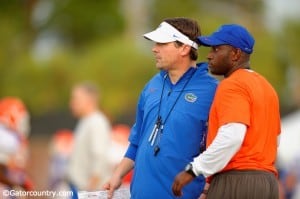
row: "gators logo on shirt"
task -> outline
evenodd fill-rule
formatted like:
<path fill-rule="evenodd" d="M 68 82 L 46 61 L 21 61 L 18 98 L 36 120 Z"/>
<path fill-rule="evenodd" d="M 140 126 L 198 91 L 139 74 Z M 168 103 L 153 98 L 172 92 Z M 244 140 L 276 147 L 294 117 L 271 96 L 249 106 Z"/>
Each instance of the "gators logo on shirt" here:
<path fill-rule="evenodd" d="M 189 102 L 193 103 L 197 100 L 197 96 L 195 94 L 191 93 L 186 93 L 185 96 L 185 100 Z"/>

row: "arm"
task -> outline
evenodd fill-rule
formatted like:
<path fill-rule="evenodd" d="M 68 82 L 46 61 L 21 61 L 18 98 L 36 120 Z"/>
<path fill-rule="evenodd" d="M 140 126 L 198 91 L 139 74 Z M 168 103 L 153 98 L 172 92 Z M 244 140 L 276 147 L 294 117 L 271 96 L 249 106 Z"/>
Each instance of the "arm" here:
<path fill-rule="evenodd" d="M 104 189 L 108 190 L 108 199 L 111 199 L 113 195 L 113 192 L 121 186 L 122 180 L 126 174 L 130 172 L 133 168 L 134 166 L 134 162 L 132 159 L 125 157 L 124 157 L 120 164 L 117 167 L 112 177 L 108 183 L 104 185 Z"/>
<path fill-rule="evenodd" d="M 202 154 L 195 158 L 192 164 L 194 169 L 195 174 L 198 175 L 203 174 L 206 178 L 222 170 L 228 163 L 240 148 L 243 142 L 244 138 L 246 134 L 246 129 L 247 129 L 246 125 L 239 123 L 230 123 L 220 127 L 216 137 L 210 146 Z"/>
<path fill-rule="evenodd" d="M 115 190 L 121 186 L 122 180 L 126 174 L 130 172 L 133 169 L 135 161 L 137 149 L 138 149 L 138 144 L 140 140 L 141 128 L 143 122 L 143 118 L 144 96 L 142 91 L 137 107 L 136 116 L 136 121 L 131 130 L 130 137 L 129 135 L 129 140 L 130 144 L 125 155 L 125 156 L 119 165 L 118 165 L 109 182 L 104 185 L 104 189 L 108 190 L 108 198 L 111 199 Z"/>
<path fill-rule="evenodd" d="M 246 125 L 239 123 L 230 123 L 220 127 L 216 137 L 210 146 L 204 152 L 194 159 L 192 163 L 193 173 L 198 176 L 202 174 L 207 177 L 216 173 L 223 169 L 226 165 L 232 158 L 240 148 L 243 142 L 244 138 L 246 134 Z M 177 175 L 173 184 L 172 189 L 175 196 L 182 196 L 182 187 L 191 182 L 195 177 L 184 171 Z"/>
<path fill-rule="evenodd" d="M 139 147 L 133 144 L 130 144 L 124 157 L 121 162 L 117 167 L 111 178 L 109 182 L 104 185 L 104 189 L 108 190 L 108 199 L 111 199 L 113 195 L 113 192 L 120 187 L 122 183 L 122 179 L 134 168 L 134 162 L 136 157 L 136 153 L 138 148 Z"/>
<path fill-rule="evenodd" d="M 134 166 L 134 162 L 136 155 L 137 150 L 137 146 L 133 144 L 130 144 L 124 157 L 119 165 L 118 165 L 109 182 L 104 185 L 104 189 L 108 190 L 108 193 L 109 199 L 112 198 L 113 194 L 113 192 L 121 186 L 122 182 L 122 180 L 126 174 L 127 174 L 132 170 Z"/>
<path fill-rule="evenodd" d="M 203 191 L 200 196 L 199 199 L 206 199 L 206 198 L 210 184 L 208 183 L 206 183 L 204 187 Z"/>

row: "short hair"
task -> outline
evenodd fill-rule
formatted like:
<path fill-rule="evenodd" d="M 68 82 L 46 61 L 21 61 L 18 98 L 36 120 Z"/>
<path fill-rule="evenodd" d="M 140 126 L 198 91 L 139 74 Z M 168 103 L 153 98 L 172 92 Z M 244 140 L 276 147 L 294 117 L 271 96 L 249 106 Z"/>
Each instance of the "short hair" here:
<path fill-rule="evenodd" d="M 196 43 L 197 43 L 197 37 L 201 36 L 201 30 L 199 24 L 195 20 L 188 18 L 180 17 L 177 17 L 173 18 L 168 18 L 164 20 L 164 21 L 168 23 L 174 27 L 179 31 L 188 37 L 188 38 Z M 191 48 L 189 55 L 191 60 L 197 60 L 198 56 L 198 52 L 197 49 Z M 176 42 L 177 44 L 182 45 L 184 45 L 180 42 Z"/>
<path fill-rule="evenodd" d="M 99 100 L 100 92 L 99 93 L 99 88 L 94 84 L 90 82 L 84 82 L 77 84 L 73 87 L 75 88 L 79 88 L 81 89 L 86 93 L 97 101 Z"/>

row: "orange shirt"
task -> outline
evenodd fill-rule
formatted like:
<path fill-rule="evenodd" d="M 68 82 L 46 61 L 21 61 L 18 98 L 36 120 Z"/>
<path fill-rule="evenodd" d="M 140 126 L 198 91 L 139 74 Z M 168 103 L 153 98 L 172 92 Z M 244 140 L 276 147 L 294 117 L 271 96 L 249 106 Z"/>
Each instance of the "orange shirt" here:
<path fill-rule="evenodd" d="M 217 89 L 214 101 L 211 108 L 209 119 L 209 127 L 207 141 L 207 147 L 211 144 L 215 137 L 219 128 L 220 127 L 225 124 L 235 122 L 247 125 L 247 131 L 242 146 L 222 171 L 231 170 L 245 170 L 249 169 L 254 170 L 260 170 L 271 171 L 277 175 L 277 171 L 275 167 L 275 161 L 277 153 L 277 136 L 281 133 L 280 124 L 279 101 L 275 91 L 265 78 L 253 71 L 244 69 L 239 69 L 221 82 Z"/>

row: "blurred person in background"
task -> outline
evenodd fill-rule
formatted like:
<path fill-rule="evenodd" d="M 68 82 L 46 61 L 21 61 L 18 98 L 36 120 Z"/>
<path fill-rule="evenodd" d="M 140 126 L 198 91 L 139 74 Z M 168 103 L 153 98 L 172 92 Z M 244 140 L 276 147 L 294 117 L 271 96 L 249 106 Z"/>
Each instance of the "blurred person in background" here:
<path fill-rule="evenodd" d="M 248 30 L 242 26 L 235 24 L 227 24 L 222 26 L 210 36 L 200 36 L 198 39 L 202 45 L 212 47 L 207 56 L 209 66 L 212 74 L 218 75 L 222 75 L 226 78 L 219 84 L 210 112 L 209 119 L 209 126 L 207 140 L 207 149 L 201 154 L 189 163 L 191 170 L 195 176 L 202 175 L 209 178 L 204 193 L 200 198 L 215 199 L 279 199 L 279 193 L 277 175 L 277 171 L 275 163 L 281 130 L 279 104 L 279 100 L 276 92 L 270 83 L 262 76 L 250 68 L 250 57 L 253 51 L 255 40 Z M 176 176 L 173 186 L 173 192 L 175 196 L 180 196 L 186 194 L 182 189 L 186 185 L 193 181 L 194 177 L 183 171 Z"/>
<path fill-rule="evenodd" d="M 25 170 L 27 165 L 28 155 L 28 137 L 30 129 L 29 114 L 23 102 L 19 99 L 15 97 L 7 97 L 0 100 L 0 167 L 0 186 L 2 190 L 9 189 L 14 189 L 21 188 L 25 190 L 32 190 L 33 186 L 31 180 L 28 176 Z"/>
<path fill-rule="evenodd" d="M 300 152 L 299 150 L 296 156 L 295 156 L 293 160 L 289 166 L 288 171 L 288 175 L 292 177 L 289 178 L 292 178 L 291 181 L 294 179 L 295 187 L 294 185 L 294 190 L 291 198 L 294 199 L 299 199 L 300 197 Z M 293 182 L 291 182 L 292 185 Z"/>
<path fill-rule="evenodd" d="M 290 161 L 284 169 L 282 167 L 281 170 L 280 177 L 283 191 L 285 196 L 284 199 L 299 199 L 300 197 L 300 151 L 298 151 L 297 155 Z"/>
<path fill-rule="evenodd" d="M 110 149 L 110 155 L 109 155 L 111 163 L 112 164 L 115 169 L 124 156 L 125 153 L 129 145 L 128 139 L 130 132 L 130 127 L 126 125 L 122 124 L 116 124 L 118 125 L 114 125 L 112 131 L 112 143 Z M 123 179 L 122 186 L 129 187 L 131 180 L 132 176 L 132 172 L 129 172 Z"/>
<path fill-rule="evenodd" d="M 49 176 L 49 190 L 53 190 L 57 191 L 64 190 L 68 190 L 68 186 L 65 177 L 66 179 L 67 170 L 70 157 L 73 147 L 74 136 L 72 131 L 68 129 L 61 129 L 55 132 L 50 144 L 50 155 Z"/>
<path fill-rule="evenodd" d="M 208 74 L 207 63 L 197 63 L 198 54 L 196 40 L 200 33 L 200 27 L 196 21 L 188 18 L 170 18 L 163 21 L 157 29 L 144 35 L 145 38 L 155 42 L 152 50 L 156 60 L 156 66 L 160 71 L 147 83 L 142 92 L 137 106 L 136 121 L 131 130 L 129 138 L 130 144 L 124 157 L 118 166 L 109 182 L 104 187 L 108 192 L 109 198 L 113 198 L 113 192 L 120 187 L 123 177 L 134 168 L 134 172 L 131 184 L 131 199 L 174 199 L 171 187 L 174 178 L 179 171 L 183 169 L 187 163 L 200 153 L 205 135 L 209 109 L 217 86 L 217 81 Z M 203 176 L 199 176 L 195 181 L 185 188 L 186 194 L 182 199 L 195 199 L 199 197 L 205 183 Z"/>
<path fill-rule="evenodd" d="M 74 132 L 74 143 L 71 155 L 67 174 L 69 182 L 74 194 L 74 198 L 77 198 L 76 193 L 81 190 L 90 191 L 96 190 L 101 188 L 103 184 L 109 177 L 111 168 L 108 155 L 111 139 L 110 135 L 111 131 L 111 126 L 109 121 L 105 115 L 100 110 L 98 105 L 99 97 L 99 93 L 98 89 L 94 84 L 88 83 L 81 83 L 73 87 L 71 94 L 70 107 L 73 114 L 79 121 Z"/>

